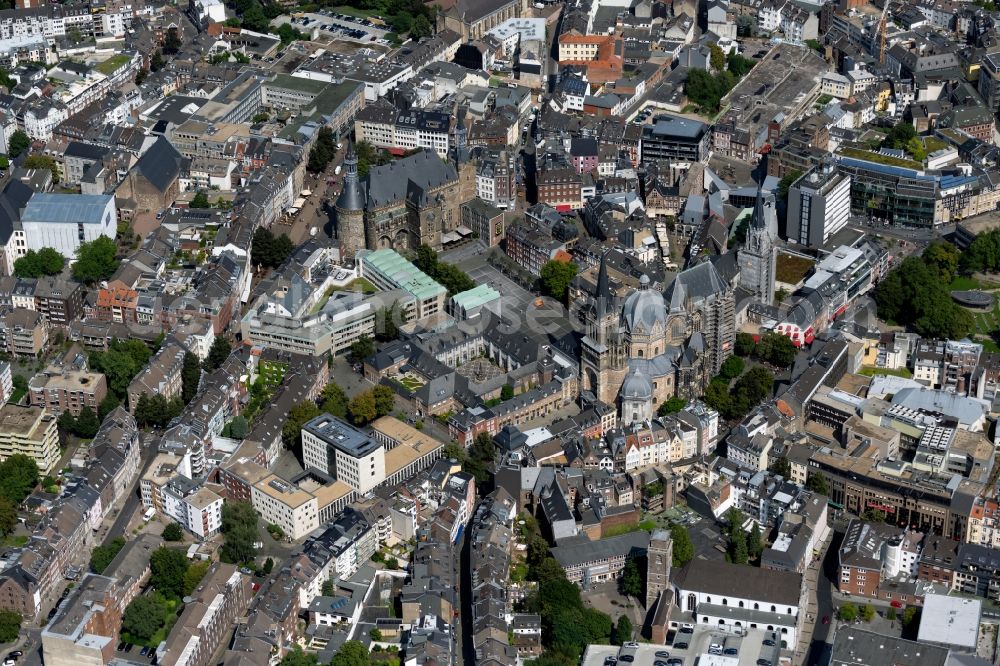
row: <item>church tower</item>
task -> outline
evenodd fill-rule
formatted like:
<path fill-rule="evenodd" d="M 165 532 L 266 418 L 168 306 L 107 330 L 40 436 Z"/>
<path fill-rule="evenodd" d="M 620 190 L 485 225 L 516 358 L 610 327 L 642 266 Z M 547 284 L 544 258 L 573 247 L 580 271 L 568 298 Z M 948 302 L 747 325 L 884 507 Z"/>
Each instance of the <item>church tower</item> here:
<path fill-rule="evenodd" d="M 606 404 L 613 405 L 617 403 L 618 394 L 627 370 L 620 330 L 620 314 L 615 306 L 614 296 L 611 292 L 607 263 L 607 252 L 602 257 L 597 279 L 590 330 L 581 342 L 581 377 L 583 390 L 589 390 L 600 400 Z"/>
<path fill-rule="evenodd" d="M 345 257 L 353 258 L 358 250 L 366 248 L 364 216 L 365 198 L 364 187 L 358 176 L 358 161 L 352 140 L 349 145 L 347 154 L 343 163 L 345 175 L 342 190 L 335 204 L 337 238 L 341 241 L 342 251 Z"/>
<path fill-rule="evenodd" d="M 776 258 L 777 222 L 774 197 L 770 194 L 764 196 L 763 189 L 759 188 L 744 247 L 738 250 L 739 284 L 753 294 L 760 301 L 769 305 L 773 302 L 776 267 Z"/>

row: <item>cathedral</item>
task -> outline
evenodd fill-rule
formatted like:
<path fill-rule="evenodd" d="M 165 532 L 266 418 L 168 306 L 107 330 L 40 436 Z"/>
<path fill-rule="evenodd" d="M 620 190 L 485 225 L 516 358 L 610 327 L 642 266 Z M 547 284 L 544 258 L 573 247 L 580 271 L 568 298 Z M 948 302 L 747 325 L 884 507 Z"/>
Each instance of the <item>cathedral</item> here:
<path fill-rule="evenodd" d="M 612 292 L 606 254 L 602 258 L 593 295 L 577 314 L 586 324 L 587 334 L 581 342 L 581 388 L 591 392 L 602 402 L 618 405 L 623 424 L 650 420 L 661 403 L 676 395 L 689 398 L 698 396 L 732 351 L 735 339 L 735 274 L 726 278 L 713 261 L 705 261 L 676 275 L 664 291 L 659 291 L 645 273 L 639 279 L 638 287 L 621 300 Z"/>

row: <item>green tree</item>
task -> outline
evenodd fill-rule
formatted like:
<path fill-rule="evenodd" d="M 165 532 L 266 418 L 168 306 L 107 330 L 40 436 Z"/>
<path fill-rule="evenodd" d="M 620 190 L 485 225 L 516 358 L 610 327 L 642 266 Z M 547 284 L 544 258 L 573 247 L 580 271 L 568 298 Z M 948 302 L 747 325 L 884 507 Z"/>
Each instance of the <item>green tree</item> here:
<path fill-rule="evenodd" d="M 254 545 L 258 540 L 258 526 L 259 516 L 250 504 L 245 502 L 224 502 L 222 512 L 222 530 L 224 538 L 223 546 L 220 551 L 220 556 L 223 561 L 233 563 L 241 563 L 250 561 L 257 555 Z"/>
<path fill-rule="evenodd" d="M 371 641 L 376 642 L 382 642 L 383 638 L 381 631 L 376 628 L 374 628 L 369 631 L 369 637 Z"/>
<path fill-rule="evenodd" d="M 211 207 L 207 194 L 203 191 L 199 190 L 192 199 L 189 204 L 189 208 L 196 209 L 206 209 Z"/>
<path fill-rule="evenodd" d="M 279 663 L 279 666 L 318 666 L 318 661 L 315 653 L 305 653 L 298 644 L 295 644 L 293 649 L 287 652 Z"/>
<path fill-rule="evenodd" d="M 203 560 L 193 563 L 189 566 L 184 576 L 183 587 L 184 596 L 190 596 L 196 589 L 207 573 L 212 564 L 212 560 Z"/>
<path fill-rule="evenodd" d="M 183 582 L 190 563 L 183 550 L 160 547 L 150 555 L 150 585 L 166 598 L 174 597 L 179 598 L 183 596 Z"/>
<path fill-rule="evenodd" d="M 755 66 L 755 61 L 734 52 L 728 55 L 726 59 L 728 71 L 734 75 L 738 79 L 746 75 Z"/>
<path fill-rule="evenodd" d="M 578 267 L 575 263 L 550 259 L 542 268 L 540 274 L 542 287 L 548 295 L 560 301 L 565 302 L 569 286 L 578 271 Z"/>
<path fill-rule="evenodd" d="M 137 401 L 134 411 L 134 416 L 137 424 L 141 427 L 165 428 L 169 423 L 183 411 L 183 401 L 179 398 L 169 400 L 161 394 L 150 396 L 143 392 Z"/>
<path fill-rule="evenodd" d="M 671 527 L 671 534 L 673 542 L 672 558 L 674 567 L 682 567 L 692 560 L 695 554 L 695 550 L 687 529 L 684 525 L 675 523 Z"/>
<path fill-rule="evenodd" d="M 886 615 L 886 619 L 890 621 L 890 622 L 894 622 L 897 618 L 897 612 L 895 607 L 890 606 L 887 610 Z"/>
<path fill-rule="evenodd" d="M 920 610 L 917 606 L 907 606 L 902 613 L 901 623 L 904 628 L 910 629 L 914 627 L 919 626 Z"/>
<path fill-rule="evenodd" d="M 113 411 L 120 405 L 120 401 L 114 393 L 109 393 L 101 402 L 99 405 L 98 416 L 103 423 L 104 418 Z"/>
<path fill-rule="evenodd" d="M 514 397 L 514 390 L 512 385 L 508 384 L 504 384 L 501 389 L 500 397 L 501 401 L 505 401 L 509 400 Z"/>
<path fill-rule="evenodd" d="M 779 367 L 788 367 L 793 363 L 798 350 L 788 337 L 779 333 L 770 332 L 763 335 L 756 346 L 756 355 L 761 360 Z"/>
<path fill-rule="evenodd" d="M 228 338 L 221 336 L 216 336 L 213 341 L 208 354 L 203 364 L 203 368 L 208 372 L 218 369 L 229 356 L 232 351 L 232 345 Z"/>
<path fill-rule="evenodd" d="M 383 385 L 377 385 L 371 391 L 375 405 L 376 416 L 379 417 L 392 413 L 395 407 L 395 394 L 393 390 L 387 386 Z"/>
<path fill-rule="evenodd" d="M 294 250 L 294 246 L 287 234 L 274 235 L 268 228 L 258 227 L 254 234 L 251 246 L 251 261 L 256 265 L 267 268 L 276 268 L 281 265 Z"/>
<path fill-rule="evenodd" d="M 918 136 L 916 131 L 912 124 L 905 122 L 900 122 L 892 128 L 887 134 L 882 147 L 905 150 L 909 142 Z"/>
<path fill-rule="evenodd" d="M 866 603 L 865 605 L 860 608 L 860 616 L 863 621 L 867 622 L 871 622 L 875 618 L 876 614 L 874 607 L 870 603 Z"/>
<path fill-rule="evenodd" d="M 694 68 L 689 71 L 685 86 L 685 92 L 690 100 L 706 111 L 714 112 L 719 110 L 721 100 L 732 88 L 736 82 L 736 78 L 731 72 L 723 71 L 713 74 L 701 69 Z"/>
<path fill-rule="evenodd" d="M 14 272 L 17 277 L 30 278 L 38 278 L 48 275 L 56 275 L 62 272 L 66 261 L 59 252 L 51 248 L 43 248 L 38 251 L 30 250 L 22 257 L 16 260 L 14 264 Z"/>
<path fill-rule="evenodd" d="M 32 154 L 25 159 L 23 166 L 27 169 L 50 170 L 53 183 L 58 183 L 60 178 L 60 171 L 57 162 L 50 156 L 39 154 Z"/>
<path fill-rule="evenodd" d="M 830 495 L 829 487 L 826 478 L 822 473 L 816 472 L 810 472 L 807 478 L 806 488 L 821 495 L 828 496 Z"/>
<path fill-rule="evenodd" d="M 91 439 L 96 435 L 100 427 L 100 422 L 97 416 L 89 406 L 84 406 L 80 412 L 76 419 L 76 425 L 75 434 L 79 437 L 86 439 Z"/>
<path fill-rule="evenodd" d="M 633 626 L 631 621 L 628 616 L 623 614 L 618 619 L 614 632 L 614 644 L 621 645 L 632 640 Z"/>
<path fill-rule="evenodd" d="M 306 400 L 296 404 L 291 409 L 282 428 L 282 437 L 284 445 L 291 450 L 298 450 L 301 446 L 301 429 L 304 424 L 314 418 L 320 415 L 320 411 L 314 402 L 310 400 Z"/>
<path fill-rule="evenodd" d="M 122 537 L 117 537 L 109 543 L 95 547 L 91 554 L 90 563 L 90 568 L 93 573 L 102 574 L 125 545 L 125 539 Z"/>
<path fill-rule="evenodd" d="M 265 561 L 263 568 L 263 574 L 268 575 L 272 572 L 274 565 L 274 560 L 269 556 Z"/>
<path fill-rule="evenodd" d="M 745 368 L 745 364 L 742 358 L 738 356 L 731 356 L 725 360 L 720 368 L 719 374 L 725 379 L 732 380 L 740 376 Z"/>
<path fill-rule="evenodd" d="M 375 345 L 371 338 L 366 335 L 361 335 L 350 347 L 350 353 L 353 359 L 358 362 L 364 361 L 375 353 Z"/>
<path fill-rule="evenodd" d="M 182 382 L 182 400 L 186 405 L 194 398 L 198 391 L 201 375 L 201 365 L 196 355 L 190 352 L 186 352 L 184 356 L 181 376 Z"/>
<path fill-rule="evenodd" d="M 323 411 L 342 419 L 347 418 L 349 400 L 346 394 L 338 384 L 331 382 L 325 386 L 320 395 L 320 399 Z"/>
<path fill-rule="evenodd" d="M 742 357 L 750 356 L 754 351 L 756 344 L 752 335 L 744 332 L 740 332 L 736 334 L 735 347 L 736 354 Z"/>
<path fill-rule="evenodd" d="M 7 643 L 14 642 L 18 637 L 23 620 L 21 614 L 13 611 L 0 611 L 0 642 Z"/>
<path fill-rule="evenodd" d="M 117 253 L 117 247 L 115 241 L 105 236 L 101 236 L 90 242 L 81 243 L 76 252 L 77 261 L 72 265 L 74 278 L 87 284 L 91 284 L 111 277 L 118 268 L 119 263 L 116 257 Z"/>
<path fill-rule="evenodd" d="M 229 436 L 234 439 L 242 440 L 248 435 L 249 425 L 247 418 L 241 415 L 236 415 L 229 424 Z"/>
<path fill-rule="evenodd" d="M 662 403 L 657 410 L 658 416 L 663 417 L 683 410 L 687 406 L 687 401 L 683 398 L 679 396 L 674 396 Z"/>
<path fill-rule="evenodd" d="M 850 623 L 857 619 L 858 615 L 858 609 L 853 603 L 845 602 L 838 610 L 838 616 L 840 620 Z"/>
<path fill-rule="evenodd" d="M 877 523 L 884 523 L 886 519 L 886 514 L 883 510 L 869 508 L 863 511 L 860 517 L 864 520 Z"/>
<path fill-rule="evenodd" d="M 712 69 L 718 72 L 724 69 L 726 62 L 726 58 L 725 54 L 719 46 L 715 43 L 709 43 L 710 57 L 710 65 Z"/>
<path fill-rule="evenodd" d="M 371 391 L 365 391 L 356 395 L 350 402 L 349 409 L 352 421 L 357 425 L 366 425 L 372 421 L 377 417 L 377 408 L 375 398 Z"/>
<path fill-rule="evenodd" d="M 182 46 L 181 36 L 177 27 L 170 27 L 167 32 L 165 38 L 163 50 L 165 53 L 172 54 L 176 54 Z"/>
<path fill-rule="evenodd" d="M 147 363 L 151 355 L 150 349 L 144 342 L 134 339 L 128 340 L 114 340 L 107 351 L 101 352 L 91 352 L 88 358 L 89 365 L 93 371 L 103 373 L 106 377 L 110 391 L 119 400 L 126 396 L 128 387 L 132 380 Z"/>
<path fill-rule="evenodd" d="M 621 580 L 621 587 L 622 591 L 625 595 L 639 598 L 645 593 L 645 582 L 641 572 L 640 572 L 638 563 L 634 557 L 627 561 L 622 573 Z"/>
<path fill-rule="evenodd" d="M 12 455 L 0 464 L 0 497 L 4 497 L 18 507 L 35 487 L 38 482 L 39 476 L 37 466 L 33 459 L 24 454 L 17 453 Z"/>
<path fill-rule="evenodd" d="M 777 197 L 783 201 L 787 200 L 788 192 L 792 184 L 796 181 L 803 175 L 801 171 L 791 171 L 779 180 L 777 191 Z"/>
<path fill-rule="evenodd" d="M 149 641 L 165 624 L 165 616 L 167 609 L 164 599 L 158 595 L 153 594 L 136 596 L 126 608 L 122 618 L 122 630 L 130 635 L 133 639 L 143 642 Z"/>
<path fill-rule="evenodd" d="M 776 457 L 770 464 L 769 469 L 772 473 L 781 476 L 786 479 L 790 478 L 791 474 L 791 465 L 788 459 L 782 456 L 783 457 Z"/>
<path fill-rule="evenodd" d="M 355 640 L 350 640 L 343 644 L 330 662 L 330 666 L 369 666 L 371 662 L 368 650 L 362 642 Z"/>
<path fill-rule="evenodd" d="M 0 536 L 5 537 L 13 532 L 17 524 L 17 509 L 11 501 L 4 497 L 0 497 Z"/>
<path fill-rule="evenodd" d="M 149 68 L 151 72 L 156 72 L 164 67 L 165 63 L 164 59 L 160 50 L 156 50 L 153 54 L 150 59 L 150 64 Z"/>
<path fill-rule="evenodd" d="M 747 538 L 747 549 L 750 560 L 758 560 L 760 557 L 763 550 L 763 542 L 761 532 L 759 525 L 755 522 L 751 531 Z"/>
<path fill-rule="evenodd" d="M 8 156 L 13 159 L 19 156 L 29 149 L 31 145 L 31 140 L 24 131 L 19 129 L 14 131 L 8 141 Z"/>
<path fill-rule="evenodd" d="M 165 541 L 172 541 L 174 542 L 183 540 L 183 529 L 176 523 L 172 522 L 165 526 L 162 533 L 162 536 Z"/>

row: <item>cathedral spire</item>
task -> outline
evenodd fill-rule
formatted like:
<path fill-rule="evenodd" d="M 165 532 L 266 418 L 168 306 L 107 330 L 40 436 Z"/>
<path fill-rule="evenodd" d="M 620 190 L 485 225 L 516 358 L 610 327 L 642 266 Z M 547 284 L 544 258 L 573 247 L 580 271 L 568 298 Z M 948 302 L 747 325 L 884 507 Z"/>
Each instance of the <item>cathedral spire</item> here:
<path fill-rule="evenodd" d="M 364 209 L 364 198 L 361 185 L 358 176 L 358 162 L 353 139 L 349 143 L 346 155 L 343 164 L 345 173 L 342 190 L 336 202 L 336 208 L 345 211 L 356 211 Z"/>
<path fill-rule="evenodd" d="M 607 266 L 607 256 L 610 251 L 606 249 L 601 258 L 600 266 L 597 281 L 595 297 L 596 298 L 598 318 L 603 318 L 607 313 L 610 305 L 611 295 Z"/>

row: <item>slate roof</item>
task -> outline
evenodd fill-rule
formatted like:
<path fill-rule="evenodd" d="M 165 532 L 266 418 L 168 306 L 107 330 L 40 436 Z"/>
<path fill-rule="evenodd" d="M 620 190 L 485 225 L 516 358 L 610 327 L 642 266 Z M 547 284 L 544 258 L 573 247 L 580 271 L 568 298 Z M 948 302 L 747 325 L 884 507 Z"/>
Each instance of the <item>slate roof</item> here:
<path fill-rule="evenodd" d="M 696 591 L 720 596 L 748 599 L 794 607 L 799 605 L 802 585 L 802 575 L 797 573 L 768 570 L 722 562 L 695 559 L 675 575 L 675 586 L 684 591 Z"/>
<path fill-rule="evenodd" d="M 142 156 L 137 162 L 134 168 L 155 187 L 161 191 L 165 191 L 180 172 L 182 163 L 184 158 L 167 139 L 161 136 L 154 143 Z"/>
<path fill-rule="evenodd" d="M 440 159 L 433 151 L 427 150 L 386 165 L 371 168 L 368 180 L 368 206 L 380 207 L 390 203 L 422 196 L 425 190 L 437 187 L 458 178 L 454 168 Z"/>

